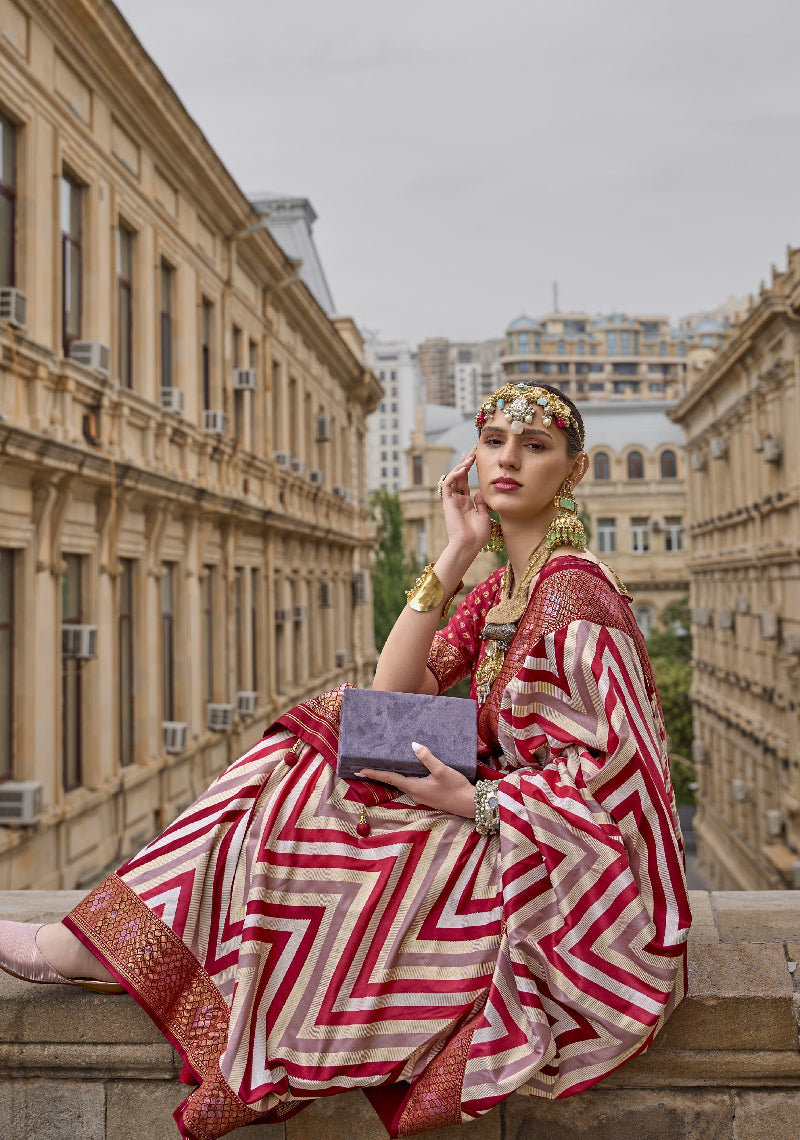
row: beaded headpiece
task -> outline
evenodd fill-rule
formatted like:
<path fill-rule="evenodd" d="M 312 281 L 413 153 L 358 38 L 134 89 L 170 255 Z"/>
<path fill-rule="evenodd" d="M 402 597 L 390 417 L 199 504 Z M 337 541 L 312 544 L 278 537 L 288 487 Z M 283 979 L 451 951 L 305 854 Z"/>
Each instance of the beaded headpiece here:
<path fill-rule="evenodd" d="M 495 411 L 501 411 L 509 422 L 511 433 L 521 434 L 526 424 L 532 424 L 537 407 L 542 408 L 542 422 L 544 427 L 549 427 L 553 422 L 558 428 L 565 429 L 574 421 L 581 445 L 583 446 L 582 432 L 579 424 L 568 405 L 554 393 L 540 387 L 521 382 L 517 384 L 505 384 L 495 391 L 482 405 L 475 418 L 475 423 L 479 430 Z"/>

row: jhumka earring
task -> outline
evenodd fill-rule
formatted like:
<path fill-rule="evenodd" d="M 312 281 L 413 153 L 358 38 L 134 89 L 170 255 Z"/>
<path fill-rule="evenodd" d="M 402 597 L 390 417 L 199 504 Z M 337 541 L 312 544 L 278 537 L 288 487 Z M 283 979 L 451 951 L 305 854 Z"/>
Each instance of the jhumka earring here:
<path fill-rule="evenodd" d="M 493 520 L 491 526 L 490 536 L 487 542 L 481 549 L 486 552 L 501 552 L 505 550 L 505 543 L 501 525 L 499 521 Z"/>
<path fill-rule="evenodd" d="M 549 527 L 545 542 L 546 546 L 551 550 L 563 545 L 573 547 L 581 551 L 586 548 L 587 538 L 582 522 L 578 514 L 578 506 L 572 492 L 572 483 L 567 479 L 553 500 L 558 512 Z"/>

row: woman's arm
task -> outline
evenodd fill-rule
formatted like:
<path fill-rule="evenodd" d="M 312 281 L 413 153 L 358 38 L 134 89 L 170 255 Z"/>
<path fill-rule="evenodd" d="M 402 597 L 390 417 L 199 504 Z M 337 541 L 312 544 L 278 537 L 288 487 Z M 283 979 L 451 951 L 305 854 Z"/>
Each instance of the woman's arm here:
<path fill-rule="evenodd" d="M 426 666 L 433 639 L 441 618 L 445 600 L 456 590 L 465 573 L 488 538 L 491 525 L 488 509 L 479 491 L 471 499 L 468 484 L 468 473 L 474 461 L 474 453 L 470 453 L 448 476 L 442 485 L 443 508 L 449 543 L 434 565 L 434 570 L 443 587 L 443 601 L 427 612 L 418 612 L 406 606 L 399 616 L 382 650 L 372 688 L 382 690 L 423 693 L 438 693 L 438 682 Z"/>

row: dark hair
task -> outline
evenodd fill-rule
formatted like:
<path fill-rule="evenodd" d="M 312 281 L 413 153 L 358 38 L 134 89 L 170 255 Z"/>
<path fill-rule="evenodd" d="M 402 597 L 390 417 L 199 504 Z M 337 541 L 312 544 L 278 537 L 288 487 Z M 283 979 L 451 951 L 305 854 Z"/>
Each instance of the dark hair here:
<path fill-rule="evenodd" d="M 574 402 L 558 388 L 548 384 L 537 384 L 537 386 L 561 399 L 568 407 L 571 414 L 568 426 L 564 429 L 567 441 L 567 454 L 570 459 L 574 459 L 584 450 L 585 430 L 582 417 Z"/>

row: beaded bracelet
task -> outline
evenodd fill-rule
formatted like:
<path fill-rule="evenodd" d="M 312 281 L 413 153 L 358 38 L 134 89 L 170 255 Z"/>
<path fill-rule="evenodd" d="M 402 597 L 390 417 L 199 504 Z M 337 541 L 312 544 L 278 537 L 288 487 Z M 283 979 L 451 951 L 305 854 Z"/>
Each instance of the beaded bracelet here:
<path fill-rule="evenodd" d="M 497 793 L 499 782 L 495 781 L 478 781 L 475 785 L 475 829 L 479 834 L 484 835 L 495 833 L 499 831 L 499 804 Z"/>

